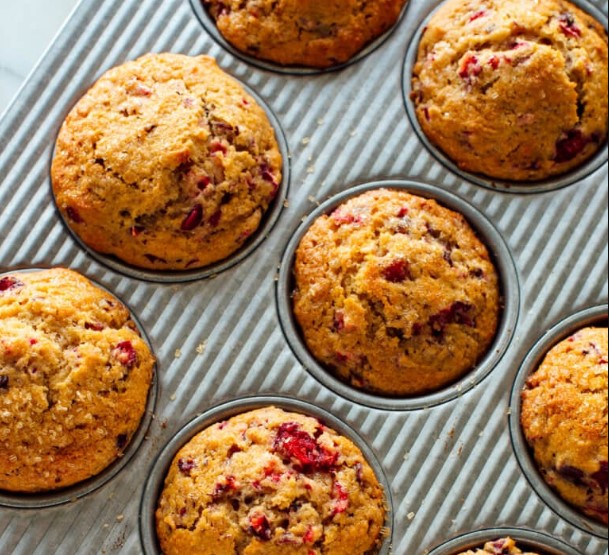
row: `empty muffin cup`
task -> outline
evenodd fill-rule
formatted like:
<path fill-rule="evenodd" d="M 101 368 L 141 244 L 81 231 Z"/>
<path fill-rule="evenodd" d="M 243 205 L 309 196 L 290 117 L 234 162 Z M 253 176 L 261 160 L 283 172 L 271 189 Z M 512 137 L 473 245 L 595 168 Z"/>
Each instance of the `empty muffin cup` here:
<path fill-rule="evenodd" d="M 21 509 L 40 509 L 71 502 L 98 490 L 126 467 L 139 449 L 152 419 L 157 397 L 156 369 L 149 340 L 137 318 L 107 289 L 67 270 L 57 269 L 21 269 L 0 275 L 0 295 L 5 297 L 0 321 L 8 322 L 14 333 L 5 334 L 3 356 L 6 361 L 0 377 L 0 407 L 3 407 L 3 428 L 21 433 L 29 427 L 27 422 L 11 421 L 10 408 L 16 404 L 37 423 L 33 429 L 44 437 L 22 443 L 15 437 L 19 453 L 2 453 L 5 486 L 0 492 L 0 506 Z M 56 302 L 45 298 L 45 293 L 60 284 L 72 296 Z M 30 302 L 34 314 L 30 324 L 24 314 L 27 299 L 20 297 L 28 288 L 36 292 Z M 58 357 L 65 358 L 55 371 L 47 368 Z M 20 467 L 19 459 L 25 456 L 28 464 Z M 108 410 L 120 412 L 121 416 L 107 415 Z M 11 437 L 1 447 L 9 450 Z M 52 327 L 57 324 L 63 327 L 59 332 Z M 64 372 L 72 365 L 72 373 Z M 139 390 L 145 384 L 146 392 Z"/>
<path fill-rule="evenodd" d="M 580 552 L 558 539 L 539 532 L 515 528 L 497 528 L 495 529 L 487 529 L 469 533 L 450 540 L 431 550 L 428 555 L 459 555 L 471 549 L 475 554 L 479 549 L 481 554 L 488 552 L 482 550 L 487 542 L 497 542 L 503 539 L 511 538 L 522 552 L 531 552 L 537 555 L 582 555 Z M 512 551 L 491 551 L 488 553 L 512 553 Z"/>
<path fill-rule="evenodd" d="M 234 553 L 234 543 L 264 552 L 265 547 L 286 553 L 323 548 L 326 535 L 350 541 L 355 553 L 389 555 L 392 536 L 393 512 L 390 489 L 382 468 L 371 450 L 353 429 L 326 411 L 302 401 L 275 396 L 261 396 L 234 400 L 210 409 L 183 427 L 164 448 L 154 464 L 145 486 L 140 509 L 140 535 L 144 554 L 153 555 L 168 551 L 182 554 L 190 545 L 204 545 L 212 541 L 216 553 Z M 353 522 L 365 513 L 366 517 L 360 524 Z M 221 532 L 226 526 L 232 530 L 230 534 Z"/>
<path fill-rule="evenodd" d="M 606 355 L 597 355 L 595 341 L 586 339 L 587 334 L 606 333 L 607 321 L 607 305 L 587 309 L 567 318 L 548 331 L 533 347 L 522 363 L 514 383 L 511 396 L 510 429 L 513 448 L 521 468 L 530 484 L 543 501 L 558 515 L 578 528 L 602 538 L 607 538 L 607 528 L 601 522 L 607 518 L 606 507 L 601 508 L 599 503 L 606 503 L 607 461 L 597 461 L 604 448 L 606 457 L 606 423 L 596 421 L 606 417 L 607 395 L 600 390 L 595 394 L 596 389 L 606 387 Z M 578 437 L 577 427 L 585 426 L 585 442 L 570 445 L 570 439 Z M 582 369 L 575 377 L 571 375 L 573 367 Z M 590 357 L 603 357 L 602 361 L 589 361 Z M 535 439 L 534 446 L 529 446 L 528 436 Z M 583 403 L 582 396 L 589 398 L 588 403 Z"/>
<path fill-rule="evenodd" d="M 309 215 L 293 235 L 283 256 L 277 283 L 277 305 L 281 325 L 290 346 L 305 368 L 324 385 L 341 395 L 363 405 L 388 410 L 411 410 L 437 405 L 458 397 L 484 379 L 498 363 L 509 345 L 519 313 L 519 288 L 516 270 L 509 250 L 499 233 L 481 213 L 458 197 L 434 186 L 408 181 L 381 181 L 355 187 L 334 196 Z M 468 359 L 459 360 L 466 367 L 439 366 L 448 340 L 460 342 L 461 332 L 468 335 Z M 421 387 L 421 393 L 397 393 L 368 386 L 372 379 L 384 384 Z M 386 360 L 389 355 L 407 370 L 384 379 L 387 368 L 381 368 L 372 361 Z M 470 337 L 481 322 L 495 333 L 470 345 Z M 311 339 L 319 328 L 319 345 L 328 352 L 326 358 L 313 351 Z M 306 265 L 301 278 L 307 290 L 297 290 L 296 260 Z M 428 354 L 427 347 L 437 350 L 427 360 L 425 371 L 417 372 L 424 364 L 414 363 L 422 347 L 421 357 Z M 366 342 L 365 337 L 375 336 L 382 333 L 384 344 Z M 306 337 L 302 321 L 311 323 Z M 438 287 L 438 295 L 426 292 L 432 287 Z M 452 287 L 453 280 L 462 284 L 459 288 Z M 494 317 L 487 318 L 486 305 Z"/>

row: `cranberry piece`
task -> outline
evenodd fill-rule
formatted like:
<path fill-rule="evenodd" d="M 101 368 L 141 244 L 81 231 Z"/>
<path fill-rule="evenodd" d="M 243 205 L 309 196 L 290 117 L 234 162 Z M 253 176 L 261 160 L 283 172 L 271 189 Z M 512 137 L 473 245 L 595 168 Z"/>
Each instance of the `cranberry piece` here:
<path fill-rule="evenodd" d="M 357 216 L 353 214 L 344 212 L 340 207 L 332 214 L 332 218 L 338 225 L 342 225 L 356 223 L 361 223 L 362 219 L 361 216 Z"/>
<path fill-rule="evenodd" d="M 164 259 L 151 254 L 145 254 L 144 256 L 152 263 L 160 263 L 167 264 L 167 261 Z"/>
<path fill-rule="evenodd" d="M 272 532 L 270 524 L 266 516 L 262 514 L 251 516 L 249 520 L 250 524 L 249 532 L 261 539 L 267 541 L 271 540 L 272 536 Z"/>
<path fill-rule="evenodd" d="M 305 431 L 296 423 L 285 423 L 280 426 L 274 444 L 274 448 L 284 456 L 295 461 L 303 472 L 326 472 L 335 469 L 338 457 L 338 453 L 332 453 L 322 446 L 320 446 L 312 436 Z"/>
<path fill-rule="evenodd" d="M 500 63 L 500 59 L 498 56 L 494 55 L 489 58 L 489 65 L 495 70 L 497 70 L 499 67 Z"/>
<path fill-rule="evenodd" d="M 430 317 L 429 322 L 434 336 L 442 336 L 447 325 L 455 323 L 471 327 L 475 327 L 475 320 L 471 315 L 471 313 L 473 306 L 467 303 L 458 301 L 449 307 Z"/>
<path fill-rule="evenodd" d="M 333 495 L 335 499 L 333 507 L 332 516 L 344 513 L 348 509 L 349 505 L 349 495 L 347 491 L 340 483 L 336 482 L 334 485 Z"/>
<path fill-rule="evenodd" d="M 135 238 L 142 234 L 145 230 L 145 228 L 141 226 L 134 226 L 130 228 L 130 232 L 131 236 Z"/>
<path fill-rule="evenodd" d="M 397 260 L 382 270 L 382 274 L 385 279 L 386 280 L 392 283 L 399 283 L 403 282 L 407 279 L 410 279 L 410 266 L 408 262 L 404 260 Z"/>
<path fill-rule="evenodd" d="M 198 179 L 197 186 L 197 188 L 201 191 L 203 191 L 207 189 L 211 183 L 211 179 L 207 176 L 203 176 Z"/>
<path fill-rule="evenodd" d="M 574 17 L 571 13 L 567 12 L 560 15 L 559 22 L 559 27 L 562 33 L 569 37 L 576 38 L 580 38 L 582 35 L 582 31 L 577 25 Z"/>
<path fill-rule="evenodd" d="M 567 132 L 556 142 L 556 153 L 554 159 L 555 162 L 560 163 L 571 161 L 590 143 L 590 139 L 584 136 L 581 130 L 575 129 Z"/>
<path fill-rule="evenodd" d="M 114 349 L 113 352 L 114 357 L 124 366 L 129 369 L 133 367 L 137 362 L 137 353 L 130 341 L 120 342 Z"/>
<path fill-rule="evenodd" d="M 219 225 L 222 215 L 222 214 L 221 210 L 217 210 L 209 219 L 209 225 L 213 228 L 217 227 Z"/>
<path fill-rule="evenodd" d="M 21 281 L 11 276 L 7 276 L 9 277 L 0 278 L 0 292 L 4 292 L 25 285 Z"/>
<path fill-rule="evenodd" d="M 337 311 L 334 318 L 334 330 L 339 333 L 344 330 L 345 326 L 345 322 L 344 313 L 341 311 Z"/>
<path fill-rule="evenodd" d="M 69 219 L 73 221 L 75 223 L 80 224 L 84 223 L 84 221 L 80 215 L 77 210 L 71 207 L 67 207 L 66 209 L 66 213 Z"/>
<path fill-rule="evenodd" d="M 104 326 L 102 324 L 98 323 L 91 323 L 87 322 L 86 324 L 85 322 L 85 329 L 90 330 L 96 331 L 100 331 L 104 330 Z"/>
<path fill-rule="evenodd" d="M 459 71 L 459 76 L 463 79 L 471 80 L 473 77 L 477 77 L 482 71 L 482 67 L 477 56 L 471 54 L 466 56 L 462 62 L 461 67 Z"/>
<path fill-rule="evenodd" d="M 486 16 L 488 13 L 487 11 L 482 9 L 476 12 L 470 17 L 469 22 L 472 22 L 477 20 L 481 18 Z"/>
<path fill-rule="evenodd" d="M 225 483 L 217 483 L 214 490 L 212 494 L 213 499 L 217 500 L 222 497 L 228 492 L 235 491 L 237 490 L 236 480 L 235 480 L 234 476 L 226 476 Z"/>
<path fill-rule="evenodd" d="M 187 476 L 190 476 L 192 470 L 194 470 L 197 466 L 194 460 L 181 458 L 178 461 L 178 468 L 181 473 Z"/>
<path fill-rule="evenodd" d="M 577 486 L 584 487 L 585 485 L 584 478 L 585 474 L 582 470 L 572 466 L 568 465 L 564 465 L 557 469 L 558 474 L 566 480 L 573 484 Z"/>
<path fill-rule="evenodd" d="M 217 153 L 219 152 L 225 155 L 227 154 L 228 150 L 227 146 L 218 141 L 215 141 L 211 143 L 210 147 L 210 151 L 213 153 Z"/>
<path fill-rule="evenodd" d="M 200 225 L 203 218 L 203 209 L 201 205 L 198 204 L 193 207 L 189 213 L 183 221 L 181 225 L 181 231 L 191 231 Z"/>
<path fill-rule="evenodd" d="M 261 175 L 264 180 L 270 183 L 274 183 L 276 182 L 273 174 L 269 165 L 265 163 L 261 165 Z"/>
<path fill-rule="evenodd" d="M 593 481 L 596 481 L 602 490 L 603 496 L 607 490 L 609 486 L 608 482 L 609 474 L 609 470 L 608 461 L 602 461 L 600 464 L 600 470 L 592 474 Z"/>
<path fill-rule="evenodd" d="M 0 375 L 0 390 L 8 390 L 9 386 L 9 377 L 5 375 Z"/>
<path fill-rule="evenodd" d="M 315 539 L 314 529 L 310 526 L 309 526 L 304 536 L 303 537 L 303 541 L 305 544 L 310 543 L 314 543 Z"/>

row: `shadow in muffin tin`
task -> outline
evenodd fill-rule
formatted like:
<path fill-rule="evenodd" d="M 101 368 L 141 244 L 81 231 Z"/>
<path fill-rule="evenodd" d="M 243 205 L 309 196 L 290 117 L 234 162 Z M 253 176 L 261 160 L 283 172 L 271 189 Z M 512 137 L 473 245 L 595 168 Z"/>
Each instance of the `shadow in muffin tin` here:
<path fill-rule="evenodd" d="M 147 402 L 143 416 L 137 430 L 121 456 L 120 456 L 100 473 L 86 480 L 59 490 L 39 493 L 17 493 L 0 490 L 0 507 L 19 509 L 38 509 L 54 507 L 75 501 L 90 494 L 104 486 L 125 468 L 138 451 L 147 433 L 151 423 L 158 398 L 158 361 L 156 361 L 153 368 Z M 95 286 L 109 294 L 126 307 L 141 336 L 154 356 L 154 352 L 150 340 L 139 320 L 126 303 L 125 303 L 107 288 L 88 277 L 81 274 Z M 36 267 L 38 268 L 26 268 L 0 273 L 0 278 L 7 275 L 15 275 L 19 273 L 45 270 L 50 268 Z"/>
<path fill-rule="evenodd" d="M 413 181 L 388 180 L 373 182 L 350 188 L 330 198 L 309 215 L 292 236 L 282 257 L 276 288 L 276 300 L 279 319 L 284 334 L 294 354 L 311 375 L 324 385 L 341 396 L 364 406 L 393 411 L 404 411 L 428 408 L 456 399 L 483 381 L 501 361 L 511 342 L 519 316 L 520 306 L 520 289 L 517 271 L 509 248 L 497 230 L 483 214 L 463 199 L 438 187 Z M 359 390 L 337 378 L 314 358 L 306 345 L 292 309 L 292 293 L 294 289 L 293 266 L 298 246 L 312 224 L 318 217 L 330 213 L 346 201 L 365 192 L 379 188 L 396 189 L 435 200 L 441 205 L 463 215 L 487 248 L 498 273 L 503 304 L 503 310 L 496 336 L 487 353 L 473 369 L 461 379 L 452 385 L 434 393 L 418 396 L 398 398 L 378 395 Z"/>
<path fill-rule="evenodd" d="M 281 396 L 252 396 L 226 402 L 210 409 L 193 419 L 177 432 L 156 458 L 145 484 L 140 506 L 139 525 L 141 545 L 145 555 L 160 555 L 160 549 L 156 532 L 155 512 L 157 503 L 163 488 L 165 477 L 177 452 L 198 433 L 217 423 L 249 411 L 271 406 L 319 419 L 323 424 L 349 439 L 358 447 L 373 470 L 385 494 L 387 512 L 385 525 L 387 532 L 380 550 L 369 555 L 390 555 L 394 524 L 394 511 L 391 490 L 386 474 L 373 451 L 356 431 L 334 415 L 316 406 L 303 401 Z"/>
<path fill-rule="evenodd" d="M 580 329 L 591 326 L 607 326 L 608 312 L 607 305 L 594 307 L 584 310 L 569 317 L 559 323 L 547 332 L 532 348 L 522 363 L 515 379 L 511 393 L 509 423 L 512 446 L 521 469 L 529 483 L 546 505 L 559 516 L 578 528 L 586 532 L 604 539 L 608 539 L 608 529 L 599 522 L 577 511 L 565 501 L 546 483 L 536 465 L 523 433 L 520 423 L 520 417 L 522 405 L 521 395 L 529 375 L 537 369 L 550 349 Z"/>
<path fill-rule="evenodd" d="M 607 163 L 609 156 L 607 145 L 607 141 L 600 145 L 598 152 L 579 167 L 567 173 L 543 180 L 527 182 L 497 179 L 463 170 L 439 148 L 430 141 L 420 125 L 412 97 L 412 76 L 414 67 L 416 63 L 419 45 L 423 34 L 430 21 L 443 2 L 436 1 L 430 11 L 419 25 L 409 44 L 402 69 L 402 87 L 403 99 L 408 118 L 414 130 L 422 143 L 433 157 L 452 173 L 469 182 L 496 191 L 515 194 L 528 194 L 541 193 L 558 190 L 574 184 L 586 178 L 594 173 Z M 600 22 L 608 30 L 608 18 L 602 11 L 586 0 L 569 0 Z"/>

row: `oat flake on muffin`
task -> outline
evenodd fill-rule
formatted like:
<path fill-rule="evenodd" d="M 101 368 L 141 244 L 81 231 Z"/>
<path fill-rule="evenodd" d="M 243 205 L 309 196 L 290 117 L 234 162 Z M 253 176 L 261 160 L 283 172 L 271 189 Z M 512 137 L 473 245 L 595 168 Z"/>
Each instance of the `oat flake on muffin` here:
<path fill-rule="evenodd" d="M 167 475 L 156 513 L 157 533 L 163 553 L 167 555 L 370 555 L 377 552 L 383 540 L 386 510 L 383 491 L 373 471 L 359 449 L 348 439 L 325 426 L 318 419 L 270 407 L 242 414 L 209 427 L 195 436 L 176 454 Z"/>
<path fill-rule="evenodd" d="M 140 335 L 126 308 L 115 298 L 75 272 L 60 269 L 32 272 L 19 272 L 0 277 L 0 489 L 15 492 L 37 492 L 54 490 L 75 484 L 98 474 L 122 455 L 139 425 L 146 407 L 155 359 Z"/>
<path fill-rule="evenodd" d="M 283 65 L 325 68 L 345 63 L 395 24 L 407 0 L 377 0 L 366 2 L 354 0 L 223 0 L 203 0 L 203 4 L 216 23 L 218 29 L 225 39 L 241 52 L 253 57 Z"/>
<path fill-rule="evenodd" d="M 432 18 L 422 37 L 412 78 L 412 96 L 420 124 L 427 137 L 463 170 L 501 179 L 520 181 L 540 180 L 564 173 L 581 165 L 598 151 L 607 138 L 608 97 L 607 70 L 607 35 L 601 24 L 574 5 L 564 0 L 448 0 Z"/>
<path fill-rule="evenodd" d="M 201 268 L 224 259 L 237 251 L 258 228 L 267 209 L 277 194 L 282 178 L 282 160 L 273 129 L 264 111 L 239 83 L 221 70 L 213 59 L 172 54 L 151 54 L 109 70 L 81 99 L 68 116 L 59 133 L 52 168 L 52 182 L 57 204 L 66 221 L 84 243 L 96 251 L 112 255 L 131 265 L 154 270 L 180 270 Z"/>
<path fill-rule="evenodd" d="M 323 366 L 354 387 L 374 393 L 391 396 L 407 396 L 431 392 L 453 382 L 472 369 L 485 354 L 495 337 L 500 313 L 500 297 L 497 273 L 487 250 L 463 216 L 439 205 L 436 201 L 396 190 L 379 189 L 364 193 L 347 201 L 332 213 L 318 218 L 304 236 L 296 252 L 294 267 L 295 283 L 293 310 L 305 341 L 312 354 Z"/>
<path fill-rule="evenodd" d="M 608 520 L 608 349 L 607 328 L 585 328 L 559 343 L 549 352 L 540 366 L 530 377 L 522 394 L 521 420 L 523 431 L 541 473 L 548 484 L 552 487 L 569 503 L 587 515 L 606 524 Z"/>

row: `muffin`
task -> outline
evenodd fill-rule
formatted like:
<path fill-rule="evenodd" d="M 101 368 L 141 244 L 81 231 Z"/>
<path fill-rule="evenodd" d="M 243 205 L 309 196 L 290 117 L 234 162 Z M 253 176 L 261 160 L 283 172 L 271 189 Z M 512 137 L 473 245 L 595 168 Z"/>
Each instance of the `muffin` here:
<path fill-rule="evenodd" d="M 176 455 L 169 470 L 156 512 L 157 532 L 163 554 L 220 555 L 360 555 L 376 553 L 382 542 L 386 512 L 383 491 L 373 471 L 359 450 L 351 441 L 325 426 L 317 419 L 269 407 L 245 413 L 205 429 L 188 442 Z"/>
<path fill-rule="evenodd" d="M 483 549 L 469 550 L 458 555 L 478 555 L 491 554 L 514 555 L 518 554 L 527 555 L 539 555 L 529 551 L 523 552 L 511 538 L 508 538 L 490 542 L 485 545 Z"/>
<path fill-rule="evenodd" d="M 0 278 L 0 489 L 13 492 L 38 492 L 54 490 L 75 484 L 98 474 L 124 453 L 144 414 L 155 360 L 147 345 L 141 338 L 128 310 L 114 297 L 95 286 L 79 274 L 62 268 L 40 271 L 15 273 Z"/>
<path fill-rule="evenodd" d="M 294 266 L 295 288 L 293 295 L 293 311 L 308 349 L 321 365 L 355 388 L 387 396 L 408 396 L 428 393 L 453 382 L 472 369 L 487 351 L 496 334 L 500 310 L 500 296 L 497 273 L 487 250 L 463 216 L 441 206 L 437 202 L 397 190 L 378 189 L 364 193 L 347 201 L 332 213 L 318 218 L 306 233 L 297 249 Z"/>
<path fill-rule="evenodd" d="M 607 138 L 608 92 L 607 36 L 602 24 L 566 0 L 448 0 L 435 14 L 423 34 L 412 78 L 412 95 L 418 120 L 428 138 L 463 170 L 501 179 L 517 181 L 536 181 L 562 174 L 581 165 L 598 151 Z"/>
<path fill-rule="evenodd" d="M 407 0 L 376 0 L 372 2 L 360 2 L 352 0 L 331 1 L 323 0 L 262 0 L 254 3 L 237 0 L 203 0 L 203 4 L 226 40 L 238 50 L 250 56 L 282 65 L 303 66 L 314 68 L 326 68 L 347 62 L 367 45 L 388 30 L 396 23 Z"/>
<path fill-rule="evenodd" d="M 273 129 L 264 111 L 239 83 L 222 71 L 211 58 L 168 54 L 151 54 L 109 70 L 82 98 L 67 117 L 58 136 L 52 168 L 52 182 L 57 204 L 67 223 L 83 242 L 95 251 L 114 256 L 131 265 L 154 270 L 180 270 L 201 268 L 224 259 L 239 249 L 258 228 L 267 209 L 277 194 L 282 178 L 282 160 Z"/>
<path fill-rule="evenodd" d="M 541 473 L 546 481 L 562 498 L 585 514 L 607 525 L 608 519 L 608 435 L 608 399 L 608 349 L 607 328 L 587 328 L 579 331 L 550 350 L 541 365 L 530 377 L 522 394 L 522 429 Z"/>

